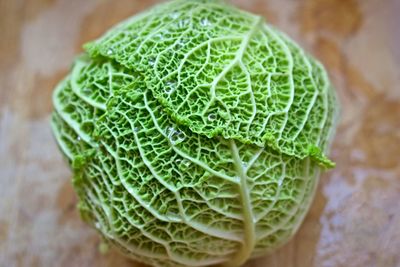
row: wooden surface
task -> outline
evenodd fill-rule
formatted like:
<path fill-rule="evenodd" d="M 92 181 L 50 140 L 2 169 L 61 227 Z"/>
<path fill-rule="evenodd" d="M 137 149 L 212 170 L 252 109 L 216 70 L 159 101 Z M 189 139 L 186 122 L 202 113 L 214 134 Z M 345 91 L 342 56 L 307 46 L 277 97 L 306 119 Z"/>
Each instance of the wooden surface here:
<path fill-rule="evenodd" d="M 239 6 L 260 14 L 286 32 L 325 64 L 338 91 L 342 104 L 342 117 L 331 155 L 337 163 L 337 168 L 323 176 L 310 212 L 295 238 L 275 253 L 248 263 L 247 267 L 360 266 L 400 267 L 400 11 L 400 1 L 394 0 L 234 0 Z M 63 161 L 54 141 L 49 126 L 49 114 L 52 108 L 50 96 L 56 83 L 67 71 L 75 54 L 79 52 L 83 43 L 97 37 L 113 24 L 143 9 L 158 1 L 132 0 L 0 0 L 0 266 L 143 266 L 127 260 L 113 250 L 104 255 L 98 252 L 99 239 L 94 231 L 81 222 L 75 208 L 76 200 L 70 182 L 70 172 Z"/>

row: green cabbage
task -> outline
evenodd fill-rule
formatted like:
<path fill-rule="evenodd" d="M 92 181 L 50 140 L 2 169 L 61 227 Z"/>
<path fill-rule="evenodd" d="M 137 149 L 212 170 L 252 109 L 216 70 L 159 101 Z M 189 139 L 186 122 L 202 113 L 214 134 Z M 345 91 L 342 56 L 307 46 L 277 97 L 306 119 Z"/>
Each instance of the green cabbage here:
<path fill-rule="evenodd" d="M 52 117 L 52 128 L 59 145 L 74 171 L 73 183 L 80 200 L 78 205 L 83 219 L 97 229 L 107 241 L 132 258 L 156 266 L 203 266 L 217 264 L 236 266 L 243 264 L 247 259 L 261 255 L 283 244 L 294 234 L 305 215 L 311 202 L 321 169 L 334 165 L 325 155 L 333 131 L 337 107 L 335 95 L 324 68 L 283 34 L 264 22 L 262 18 L 235 8 L 219 1 L 205 0 L 179 0 L 165 3 L 126 20 L 95 41 L 85 45 L 85 53 L 77 58 L 69 75 L 57 86 L 53 96 L 55 110 Z"/>

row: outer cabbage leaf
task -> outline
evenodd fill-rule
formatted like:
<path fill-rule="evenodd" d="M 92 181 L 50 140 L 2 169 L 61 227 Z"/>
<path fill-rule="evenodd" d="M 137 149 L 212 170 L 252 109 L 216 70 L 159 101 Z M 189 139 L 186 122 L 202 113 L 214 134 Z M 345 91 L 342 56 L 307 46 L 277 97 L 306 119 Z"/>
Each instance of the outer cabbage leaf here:
<path fill-rule="evenodd" d="M 218 136 L 264 147 L 268 146 L 283 153 L 303 159 L 310 156 L 325 166 L 332 167 L 333 163 L 323 154 L 334 117 L 335 99 L 329 96 L 331 89 L 326 73 L 319 63 L 307 55 L 288 38 L 269 25 L 265 24 L 262 18 L 216 1 L 192 1 L 175 1 L 162 5 L 128 20 L 117 26 L 100 39 L 86 46 L 89 53 L 94 57 L 99 55 L 113 59 L 128 69 L 144 73 L 146 84 L 170 116 L 180 124 L 186 125 L 191 131 L 210 137 Z"/>
<path fill-rule="evenodd" d="M 268 147 L 260 147 L 253 144 L 245 144 L 233 139 L 212 138 L 192 132 L 190 128 L 173 120 L 155 98 L 140 75 L 127 75 L 119 87 L 114 86 L 114 76 L 120 77 L 119 72 L 104 72 L 104 65 L 116 70 L 118 66 L 114 61 L 94 60 L 82 57 L 75 63 L 71 76 L 61 82 L 54 94 L 55 112 L 53 116 L 53 128 L 59 144 L 74 168 L 74 186 L 80 197 L 79 207 L 83 218 L 99 230 L 105 238 L 132 258 L 157 266 L 202 266 L 225 262 L 229 266 L 239 265 L 249 258 L 281 245 L 294 233 L 306 212 L 316 184 L 319 167 L 309 158 L 301 159 L 280 153 Z M 81 81 L 88 73 L 99 73 L 93 80 L 102 81 L 101 86 L 106 105 L 102 109 L 90 104 L 100 93 L 83 97 L 76 94 L 71 85 L 75 81 Z M 83 127 L 90 122 L 91 127 Z"/>

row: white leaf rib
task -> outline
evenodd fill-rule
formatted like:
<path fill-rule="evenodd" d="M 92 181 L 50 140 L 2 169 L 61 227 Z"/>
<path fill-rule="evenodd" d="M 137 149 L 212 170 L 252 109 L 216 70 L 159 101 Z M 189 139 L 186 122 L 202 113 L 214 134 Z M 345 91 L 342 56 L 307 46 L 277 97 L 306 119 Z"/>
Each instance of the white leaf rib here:
<path fill-rule="evenodd" d="M 289 66 L 289 73 L 275 73 L 277 72 L 271 73 L 269 71 L 268 76 L 267 86 L 268 90 L 268 97 L 272 96 L 271 89 L 271 80 L 272 76 L 285 76 L 292 73 L 293 65 L 291 54 L 290 50 L 289 49 L 284 43 L 267 25 L 263 25 L 263 29 L 262 33 L 265 38 L 267 39 L 266 44 L 267 47 L 268 45 L 268 41 L 269 37 L 274 39 L 280 46 L 287 57 Z M 286 112 L 284 111 L 272 111 L 274 112 L 269 112 L 267 116 L 264 120 L 263 124 L 259 132 L 260 135 L 263 134 L 271 117 L 275 115 L 283 114 Z M 294 85 L 292 77 L 290 76 L 289 75 L 289 80 L 290 80 L 292 84 L 292 89 Z M 266 34 L 267 32 L 269 36 Z"/>
<path fill-rule="evenodd" d="M 286 164 L 282 164 L 282 172 L 279 178 L 278 183 L 278 188 L 276 192 L 274 197 L 274 201 L 260 214 L 256 217 L 256 222 L 259 222 L 261 218 L 267 216 L 269 212 L 273 209 L 278 199 L 281 189 L 281 185 L 286 176 Z M 283 159 L 281 157 L 281 159 L 283 163 Z"/>
<path fill-rule="evenodd" d="M 151 163 L 147 158 L 142 148 L 136 132 L 135 130 L 136 126 L 132 123 L 131 119 L 124 113 L 119 111 L 115 111 L 119 114 L 124 117 L 129 124 L 131 128 L 132 132 L 134 136 L 134 140 L 137 146 L 140 156 L 144 163 L 151 173 L 156 179 L 156 180 L 169 190 L 174 193 L 178 190 L 177 189 L 166 182 L 164 180 L 157 172 L 154 168 Z"/>
<path fill-rule="evenodd" d="M 181 257 L 181 255 L 179 255 L 173 252 L 170 247 L 169 242 L 158 237 L 152 234 L 145 230 L 143 226 L 137 227 L 130 217 L 123 214 L 118 210 L 120 209 L 115 209 L 120 215 L 120 216 L 124 218 L 135 228 L 139 229 L 143 235 L 158 244 L 163 246 L 165 249 L 170 260 L 174 261 L 173 262 L 185 265 L 192 266 L 201 266 L 203 265 L 199 261 L 187 258 Z M 223 262 L 227 259 L 224 258 L 213 258 L 207 260 L 208 264 L 216 264 L 222 262 Z M 210 253 L 209 251 L 205 251 L 202 253 Z M 225 256 L 223 255 L 215 255 L 218 256 Z M 115 233 L 114 236 L 112 237 L 115 237 Z M 190 224 L 189 227 L 191 227 Z"/>
<path fill-rule="evenodd" d="M 125 118 L 129 123 L 133 132 L 135 141 L 137 145 L 139 152 L 140 155 L 145 164 L 152 174 L 156 179 L 159 182 L 166 188 L 172 192 L 174 193 L 181 215 L 181 217 L 182 221 L 186 223 L 187 223 L 190 227 L 192 222 L 186 220 L 186 216 L 184 210 L 180 201 L 180 197 L 179 192 L 176 188 L 174 188 L 163 180 L 161 176 L 157 173 L 145 155 L 140 145 L 140 143 L 138 139 L 137 134 L 134 129 L 136 129 L 135 128 L 130 119 L 125 114 L 118 111 L 117 112 Z M 214 211 L 223 215 L 226 215 L 226 213 L 219 212 L 219 211 L 212 207 L 211 207 L 207 201 L 204 202 Z M 215 232 L 219 231 L 219 235 L 220 234 L 219 230 L 215 230 Z M 200 228 L 205 230 L 205 227 Z M 226 236 L 226 233 L 222 235 Z M 201 224 L 197 223 L 199 224 L 197 225 L 203 225 Z"/>
<path fill-rule="evenodd" d="M 77 80 L 79 76 L 82 71 L 86 66 L 86 64 L 80 60 L 76 60 L 70 76 L 70 83 L 72 91 L 81 99 L 88 104 L 93 107 L 97 108 L 101 110 L 106 110 L 106 108 L 105 104 L 103 104 L 96 102 L 89 97 L 88 97 L 81 93 L 81 89 L 79 85 L 78 84 Z"/>
<path fill-rule="evenodd" d="M 312 109 L 313 108 L 319 93 L 318 87 L 315 82 L 314 76 L 312 72 L 312 66 L 306 55 L 304 51 L 293 42 L 291 42 L 291 46 L 292 44 L 298 51 L 301 55 L 301 58 L 306 65 L 308 69 L 308 76 L 311 80 L 314 88 L 315 88 L 311 101 L 307 108 L 305 117 L 304 118 L 295 134 L 290 138 L 293 142 L 298 136 L 304 128 L 305 125 L 308 120 L 310 114 Z M 291 41 L 282 33 L 280 33 L 280 36 L 286 40 L 287 42 Z"/>
<path fill-rule="evenodd" d="M 258 150 L 249 161 L 247 164 L 247 166 L 245 170 L 246 174 L 247 172 L 251 167 L 252 169 L 252 167 L 259 157 L 264 151 L 265 148 L 260 147 Z"/>
<path fill-rule="evenodd" d="M 72 129 L 76 134 L 79 137 L 83 140 L 88 144 L 93 147 L 95 146 L 94 142 L 92 141 L 90 136 L 80 130 L 80 125 L 74 120 L 66 113 L 62 111 L 61 107 L 64 105 L 59 101 L 58 96 L 61 92 L 65 86 L 65 85 L 68 81 L 68 76 L 67 78 L 57 85 L 57 86 L 53 94 L 53 98 L 54 108 L 57 113 L 68 126 L 72 128 Z"/>
<path fill-rule="evenodd" d="M 138 248 L 131 245 L 123 240 L 120 239 L 113 229 L 111 221 L 113 221 L 112 214 L 107 206 L 99 202 L 97 197 L 93 195 L 92 191 L 86 188 L 86 195 L 91 199 L 92 203 L 102 210 L 106 218 L 109 229 L 112 233 L 110 234 L 100 229 L 103 234 L 107 236 L 111 239 L 123 246 L 127 249 L 132 253 L 144 253 L 139 255 L 144 255 L 151 256 L 152 254 L 146 251 L 138 249 Z M 98 196 L 100 191 L 96 184 L 92 183 L 91 179 L 87 179 L 91 187 L 93 188 Z M 102 221 L 102 216 L 99 215 L 96 208 L 92 207 L 92 212 L 95 213 L 97 221 Z M 155 258 L 166 259 L 168 258 L 165 255 L 159 254 L 155 254 Z M 143 229 L 138 228 L 132 224 L 133 227 L 137 229 L 141 230 Z M 91 206 L 90 202 L 86 203 Z M 119 212 L 118 208 L 116 212 Z"/>
<path fill-rule="evenodd" d="M 226 75 L 234 66 L 240 62 L 243 56 L 251 38 L 255 32 L 259 27 L 262 21 L 262 18 L 258 16 L 255 20 L 253 24 L 247 34 L 243 36 L 242 42 L 237 52 L 235 57 L 218 75 L 213 81 L 211 85 L 210 92 L 211 98 L 207 105 L 204 109 L 202 113 L 202 115 L 206 114 L 208 110 L 216 100 L 216 87 L 222 78 L 226 76 Z"/>
<path fill-rule="evenodd" d="M 328 74 L 322 68 L 324 67 L 320 66 L 318 62 L 317 61 L 316 65 L 322 69 L 322 78 L 324 83 L 324 88 L 322 89 L 323 101 L 324 108 L 323 119 L 319 127 L 321 127 L 320 128 L 322 132 L 324 128 L 326 123 L 327 123 L 329 107 L 328 104 L 328 97 L 329 83 Z M 317 139 L 316 144 L 320 145 L 321 139 L 321 137 L 329 138 L 329 136 L 323 136 L 320 134 Z"/>
<path fill-rule="evenodd" d="M 92 194 L 92 192 L 87 189 L 86 194 L 96 206 L 102 210 L 103 210 L 105 216 L 107 220 L 107 224 L 109 225 L 110 229 L 112 232 L 111 237 L 110 234 L 105 232 L 106 231 L 101 231 L 104 235 L 108 236 L 114 242 L 116 242 L 125 248 L 132 253 L 142 255 L 148 257 L 166 260 L 169 258 L 162 254 L 151 253 L 147 251 L 134 247 L 130 244 L 119 238 L 117 234 L 116 235 L 112 227 L 110 215 L 111 214 L 108 210 L 108 208 L 106 212 L 105 207 L 105 205 L 99 203 L 98 199 Z M 91 212 L 95 213 L 97 221 L 102 221 L 102 216 L 98 214 L 95 207 L 92 207 Z M 87 204 L 90 205 L 89 201 Z"/>
<path fill-rule="evenodd" d="M 241 265 L 250 258 L 256 243 L 255 228 L 255 223 L 251 203 L 247 182 L 248 178 L 243 168 L 242 161 L 239 154 L 235 141 L 231 139 L 229 140 L 231 153 L 234 160 L 234 164 L 237 174 L 240 179 L 240 185 L 238 185 L 238 188 L 242 205 L 242 209 L 244 220 L 243 222 L 244 226 L 243 233 L 244 231 L 243 237 L 244 239 L 240 249 L 233 257 L 230 261 L 224 264 L 226 266 L 239 266 Z"/>
<path fill-rule="evenodd" d="M 71 160 L 73 160 L 73 155 L 69 148 L 66 145 L 62 140 L 64 138 L 61 136 L 65 136 L 66 138 L 65 134 L 61 133 L 60 128 L 59 124 L 58 126 L 54 121 L 51 121 L 51 127 L 56 140 L 61 149 L 67 157 L 68 158 Z M 67 138 L 71 141 L 69 137 L 67 137 Z"/>
<path fill-rule="evenodd" d="M 296 214 L 300 211 L 304 209 L 304 204 L 305 199 L 308 197 L 311 199 L 310 195 L 306 194 L 306 188 L 303 188 L 303 190 L 301 190 L 302 194 L 300 198 L 300 203 L 302 203 L 303 205 L 295 205 L 295 207 L 291 210 L 289 212 L 285 212 L 285 219 L 278 224 L 279 225 L 274 225 L 271 230 L 266 232 L 257 234 L 257 239 L 258 241 L 271 235 L 283 228 L 283 226 L 287 224 L 293 217 L 296 217 Z M 308 157 L 306 160 L 305 177 L 309 177 L 310 165 L 311 161 Z M 301 219 L 305 216 L 305 212 L 304 212 L 303 216 L 299 218 L 298 219 L 298 224 L 300 224 L 303 220 Z M 299 228 L 295 226 L 293 232 Z M 312 178 L 311 176 L 310 179 L 316 178 L 315 174 Z M 308 204 L 307 203 L 307 206 L 306 210 L 308 208 Z M 263 215 L 266 216 L 267 214 Z M 317 182 L 314 183 L 317 184 Z"/>
<path fill-rule="evenodd" d="M 159 33 L 162 30 L 166 28 L 174 22 L 174 20 L 172 20 L 167 24 L 163 24 L 159 23 L 159 27 L 153 28 L 151 34 L 147 34 L 145 39 L 142 40 L 140 44 L 137 48 L 135 52 L 136 53 L 138 53 L 144 44 L 152 37 Z M 142 33 L 150 27 L 150 24 L 154 22 L 154 19 L 149 19 L 146 23 L 137 34 L 138 36 L 143 35 Z M 126 25 L 121 25 L 122 28 L 126 28 L 125 27 L 130 24 L 132 24 L 137 20 L 132 20 L 131 22 L 127 21 Z M 160 12 L 158 13 L 165 17 L 170 12 L 166 11 L 164 12 Z M 155 17 L 159 20 L 159 16 L 154 16 L 154 10 L 153 9 L 151 13 L 153 13 L 151 17 Z M 165 6 L 160 6 L 159 11 L 164 11 L 163 8 Z M 189 4 L 184 3 L 180 8 L 184 7 Z M 172 6 L 175 2 L 171 2 Z M 168 7 L 168 4 L 164 5 Z"/>
<path fill-rule="evenodd" d="M 205 68 L 210 58 L 210 54 L 211 44 L 214 42 L 229 40 L 239 39 L 242 37 L 238 36 L 222 36 L 224 37 L 213 38 L 206 41 L 196 46 L 186 53 L 179 66 L 178 69 L 172 72 L 165 78 L 167 78 L 176 73 L 178 73 L 178 79 L 177 88 L 181 83 L 181 72 L 184 65 L 192 54 L 204 46 L 207 45 L 207 54 L 206 61 L 196 74 L 197 75 Z M 178 112 L 190 97 L 196 90 L 197 89 L 201 87 L 200 83 L 196 88 L 191 91 L 186 95 L 184 100 L 182 102 L 176 109 Z M 172 93 L 177 89 L 175 89 L 170 93 Z"/>
<path fill-rule="evenodd" d="M 118 176 L 121 182 L 124 187 L 134 198 L 142 206 L 154 216 L 158 219 L 162 221 L 171 222 L 185 222 L 186 219 L 184 215 L 180 220 L 174 219 L 170 217 L 159 214 L 159 212 L 151 207 L 148 203 L 144 202 L 139 195 L 137 195 L 135 191 L 130 186 L 126 184 L 125 180 L 122 177 L 121 166 L 118 155 L 117 156 L 118 152 L 114 152 L 108 145 L 103 142 L 102 143 L 108 152 L 114 159 L 116 163 L 117 170 Z M 236 241 L 240 242 L 242 238 L 230 232 L 222 231 L 219 229 L 213 229 L 213 228 L 199 223 L 194 221 L 190 221 L 190 226 L 199 231 L 205 234 L 216 237 L 228 240 Z M 119 147 L 119 145 L 116 137 L 110 129 L 105 124 L 105 126 L 113 136 L 115 140 L 117 147 Z"/>
<path fill-rule="evenodd" d="M 244 65 L 241 59 L 239 63 L 239 64 L 241 68 L 244 72 L 246 76 L 246 80 L 248 85 L 248 88 L 247 93 L 251 95 L 250 96 L 252 107 L 252 114 L 250 118 L 246 123 L 247 123 L 246 131 L 249 132 L 251 126 L 254 120 L 257 113 L 257 107 L 251 80 L 250 74 L 248 70 Z"/>
<path fill-rule="evenodd" d="M 207 199 L 202 192 L 201 192 L 195 188 L 192 189 L 195 190 L 197 194 L 201 196 L 201 198 L 205 201 L 202 203 L 204 203 L 212 210 L 228 218 L 233 219 L 239 220 L 243 220 L 243 216 L 228 212 L 221 209 L 209 203 L 211 199 Z"/>
<path fill-rule="evenodd" d="M 234 178 L 219 172 L 213 169 L 204 163 L 188 155 L 177 148 L 176 146 L 171 144 L 172 149 L 178 154 L 182 157 L 199 166 L 214 175 L 220 178 L 230 182 L 233 183 L 238 184 L 238 180 Z M 146 94 L 144 94 L 145 106 L 149 113 L 157 130 L 158 130 L 160 134 L 167 138 L 167 136 L 158 124 L 157 120 L 155 117 L 153 112 L 149 106 L 148 103 Z"/>
<path fill-rule="evenodd" d="M 181 222 L 181 220 L 175 219 L 162 215 L 157 211 L 151 207 L 143 200 L 141 198 L 130 185 L 128 185 L 122 175 L 122 169 L 120 161 L 118 156 L 118 152 L 114 152 L 108 145 L 103 142 L 102 143 L 102 144 L 110 155 L 112 156 L 116 164 L 117 173 L 120 181 L 121 181 L 121 183 L 130 195 L 143 207 L 155 217 L 160 220 L 162 221 L 169 222 Z M 118 148 L 118 142 L 116 139 L 117 146 Z M 111 129 L 109 131 L 112 133 Z"/>
<path fill-rule="evenodd" d="M 275 38 L 281 45 L 282 49 L 287 56 L 288 62 L 288 73 L 289 77 L 290 93 L 289 100 L 286 106 L 282 111 L 277 113 L 284 114 L 285 116 L 284 121 L 281 126 L 279 132 L 279 134 L 275 141 L 277 144 L 282 137 L 282 135 L 283 131 L 287 123 L 288 119 L 288 113 L 293 103 L 295 93 L 295 89 L 293 75 L 294 63 L 294 59 L 291 52 L 289 47 L 287 46 L 285 42 L 280 39 L 274 31 L 275 30 L 270 30 L 265 24 L 264 27 L 267 31 L 269 31 L 271 35 L 275 36 Z"/>

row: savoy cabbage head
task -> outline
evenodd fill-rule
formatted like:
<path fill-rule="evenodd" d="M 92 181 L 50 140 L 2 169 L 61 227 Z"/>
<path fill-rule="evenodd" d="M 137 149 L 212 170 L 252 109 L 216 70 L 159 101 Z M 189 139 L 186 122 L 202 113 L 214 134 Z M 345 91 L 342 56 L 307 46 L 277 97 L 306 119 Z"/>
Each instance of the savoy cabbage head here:
<path fill-rule="evenodd" d="M 74 187 L 80 198 L 79 207 L 83 219 L 96 228 L 106 240 L 134 259 L 156 266 L 204 266 L 218 264 L 237 266 L 254 257 L 280 246 L 294 234 L 305 215 L 313 196 L 320 170 L 334 165 L 324 154 L 333 131 L 337 104 L 334 92 L 323 67 L 283 34 L 264 22 L 261 17 L 248 13 L 216 0 L 178 0 L 162 4 L 122 22 L 99 39 L 86 45 L 84 54 L 77 58 L 70 73 L 57 87 L 53 96 L 55 110 L 52 119 L 53 130 L 60 148 L 69 160 L 74 172 Z"/>

